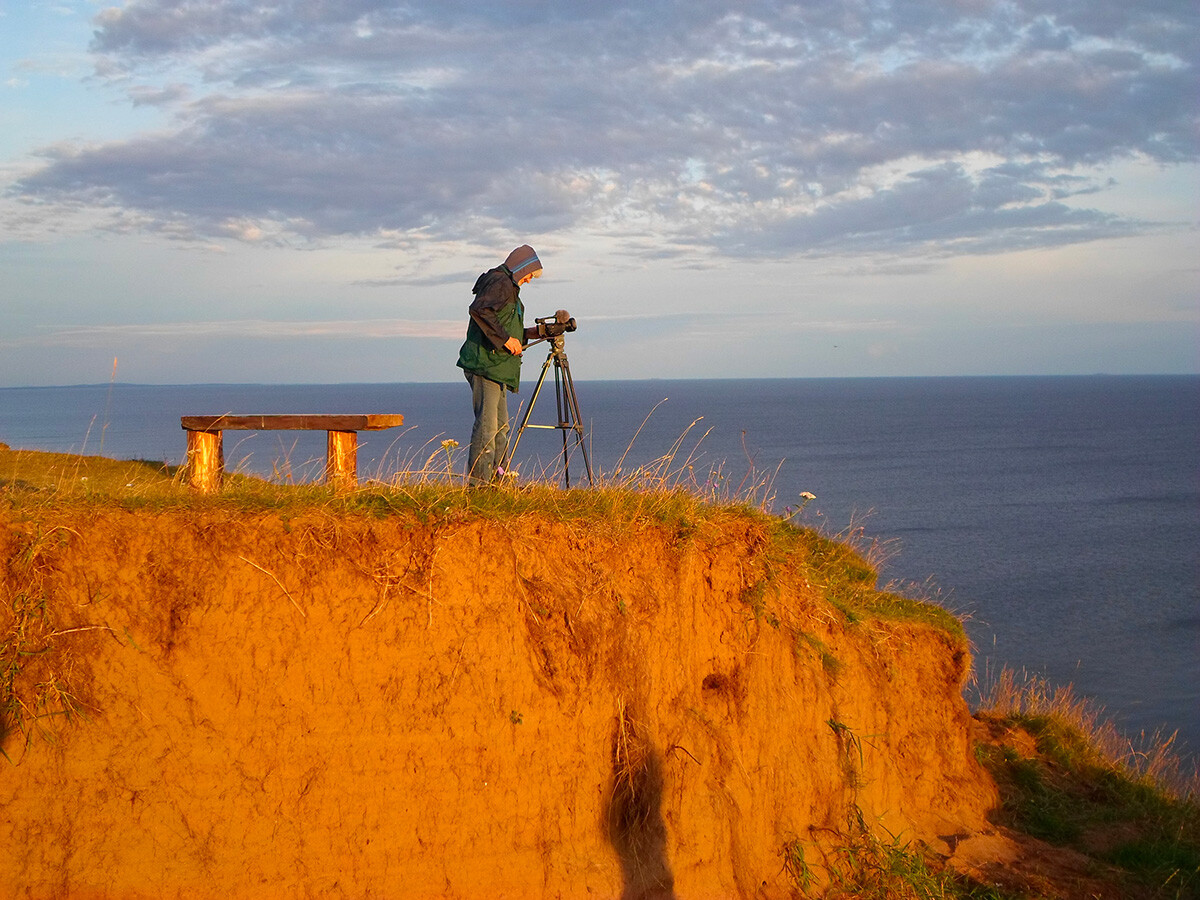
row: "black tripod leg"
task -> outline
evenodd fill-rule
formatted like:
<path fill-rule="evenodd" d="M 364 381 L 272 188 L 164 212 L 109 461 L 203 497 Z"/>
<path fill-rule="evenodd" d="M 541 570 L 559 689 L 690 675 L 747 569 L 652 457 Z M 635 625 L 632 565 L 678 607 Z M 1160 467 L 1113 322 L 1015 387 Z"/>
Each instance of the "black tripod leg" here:
<path fill-rule="evenodd" d="M 520 439 L 527 425 L 535 403 L 541 390 L 552 360 L 552 356 L 548 356 L 543 366 L 529 403 L 524 412 L 520 423 L 507 444 L 501 462 L 501 468 L 507 472 L 511 460 L 515 453 Z"/>
<path fill-rule="evenodd" d="M 568 361 L 564 355 L 561 364 L 567 399 L 573 419 L 573 429 L 576 435 L 576 443 L 582 454 L 588 479 L 589 486 L 594 485 L 592 469 L 584 437 L 578 401 Z M 566 430 L 563 434 L 564 446 L 564 461 L 566 456 Z"/>
<path fill-rule="evenodd" d="M 554 347 L 544 363 L 529 403 L 525 410 L 518 427 L 509 440 L 502 458 L 501 467 L 506 470 L 515 454 L 520 440 L 528 424 L 535 404 L 542 389 L 550 364 L 554 365 L 557 422 L 555 426 L 531 426 L 542 428 L 554 427 L 562 431 L 564 478 L 566 487 L 570 488 L 569 451 L 566 432 L 568 428 L 575 432 L 577 445 L 582 453 L 587 474 L 589 485 L 594 485 L 592 469 L 584 439 L 578 400 L 566 355 L 561 351 L 561 347 Z"/>
<path fill-rule="evenodd" d="M 567 404 L 563 374 L 566 366 L 566 356 L 555 356 L 555 376 L 557 427 L 562 433 L 562 455 L 564 470 L 564 483 L 566 487 L 570 488 L 569 457 L 566 430 L 569 426 L 569 422 L 566 416 Z"/>

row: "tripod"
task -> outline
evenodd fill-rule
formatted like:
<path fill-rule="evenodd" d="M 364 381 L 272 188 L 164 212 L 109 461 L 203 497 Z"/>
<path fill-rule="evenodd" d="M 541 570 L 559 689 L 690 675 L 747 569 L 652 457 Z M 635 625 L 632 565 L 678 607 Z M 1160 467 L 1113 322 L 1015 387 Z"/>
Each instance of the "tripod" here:
<path fill-rule="evenodd" d="M 578 401 L 567 357 L 564 351 L 564 338 L 562 333 L 547 339 L 551 342 L 549 353 L 543 366 L 528 406 L 514 435 L 504 453 L 502 466 L 506 471 L 526 428 L 558 429 L 562 431 L 564 478 L 565 486 L 570 487 L 568 431 L 574 432 L 577 446 L 582 454 L 589 486 L 593 485 L 593 476 L 581 422 Z M 529 420 L 552 363 L 554 371 L 554 379 L 558 419 L 555 425 L 530 424 Z"/>

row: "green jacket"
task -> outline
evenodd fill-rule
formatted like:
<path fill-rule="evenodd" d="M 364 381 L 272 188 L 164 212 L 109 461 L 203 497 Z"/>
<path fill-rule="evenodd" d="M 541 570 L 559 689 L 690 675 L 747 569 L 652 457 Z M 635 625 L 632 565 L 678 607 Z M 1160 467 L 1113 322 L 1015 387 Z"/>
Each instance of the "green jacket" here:
<path fill-rule="evenodd" d="M 519 289 L 507 268 L 503 265 L 481 275 L 473 288 L 475 298 L 469 309 L 470 320 L 457 364 L 464 371 L 482 376 L 506 386 L 511 391 L 518 391 L 521 359 L 504 348 L 504 343 L 510 336 L 525 344 L 524 308 L 519 295 Z"/>

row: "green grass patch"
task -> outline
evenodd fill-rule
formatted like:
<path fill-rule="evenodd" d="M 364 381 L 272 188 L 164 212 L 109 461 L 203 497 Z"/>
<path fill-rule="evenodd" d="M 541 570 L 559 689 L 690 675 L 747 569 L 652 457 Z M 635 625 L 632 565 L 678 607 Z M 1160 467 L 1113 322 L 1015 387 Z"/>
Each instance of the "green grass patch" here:
<path fill-rule="evenodd" d="M 923 597 L 911 597 L 896 591 L 877 588 L 878 567 L 890 552 L 890 548 L 878 541 L 862 546 L 861 529 L 851 529 L 840 535 L 831 537 L 777 520 L 771 524 L 773 541 L 784 549 L 793 566 L 802 565 L 808 578 L 822 593 L 827 601 L 842 613 L 847 623 L 852 625 L 873 619 L 919 623 L 945 632 L 965 644 L 967 639 L 960 620 L 951 612 Z"/>
<path fill-rule="evenodd" d="M 155 462 L 138 460 L 120 461 L 101 457 L 14 450 L 0 450 L 0 489 L 11 497 L 24 497 L 30 502 L 49 499 L 82 499 L 129 500 L 148 495 L 168 496 L 177 492 L 176 468 Z"/>
<path fill-rule="evenodd" d="M 1074 697 L 1069 689 L 1051 689 L 1037 678 L 1018 686 L 1011 673 L 1004 674 L 992 690 L 988 715 L 1007 728 L 1023 730 L 1035 739 L 1036 755 L 1025 758 L 1009 743 L 980 747 L 980 756 L 1001 789 L 1004 823 L 1033 836 L 1080 852 L 1120 869 L 1133 884 L 1155 897 L 1200 898 L 1200 778 L 1171 753 L 1172 739 L 1149 738 L 1141 748 L 1119 735 L 1091 705 Z"/>
<path fill-rule="evenodd" d="M 944 608 L 925 600 L 912 598 L 888 591 L 874 591 L 857 596 L 857 608 L 860 612 L 875 618 L 920 623 L 940 629 L 966 642 L 966 634 L 961 622 L 955 615 Z"/>

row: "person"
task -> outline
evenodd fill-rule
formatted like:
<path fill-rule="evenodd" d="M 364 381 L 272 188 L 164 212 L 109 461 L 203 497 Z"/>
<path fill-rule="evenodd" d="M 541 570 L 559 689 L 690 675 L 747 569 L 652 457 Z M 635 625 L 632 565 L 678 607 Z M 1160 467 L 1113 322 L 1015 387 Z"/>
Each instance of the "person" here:
<path fill-rule="evenodd" d="M 468 458 L 467 481 L 473 486 L 491 483 L 498 475 L 507 446 L 509 429 L 507 393 L 518 391 L 522 351 L 526 341 L 537 336 L 536 328 L 525 329 L 520 287 L 541 275 L 543 267 L 535 251 L 527 244 L 511 251 L 503 264 L 480 275 L 472 289 L 474 299 L 470 306 L 466 338 L 461 348 L 457 365 L 462 369 L 471 388 L 474 419 Z"/>

